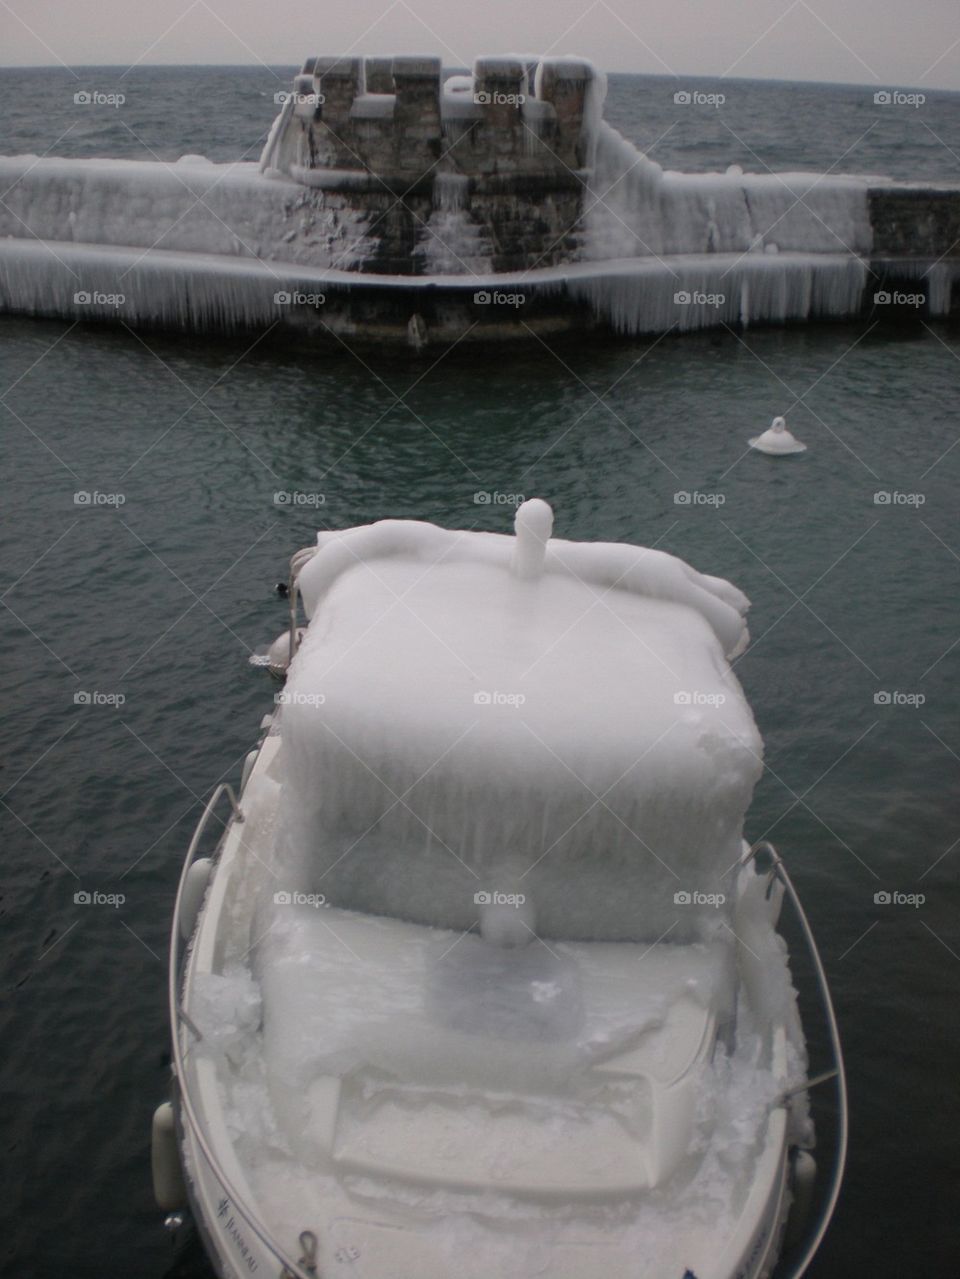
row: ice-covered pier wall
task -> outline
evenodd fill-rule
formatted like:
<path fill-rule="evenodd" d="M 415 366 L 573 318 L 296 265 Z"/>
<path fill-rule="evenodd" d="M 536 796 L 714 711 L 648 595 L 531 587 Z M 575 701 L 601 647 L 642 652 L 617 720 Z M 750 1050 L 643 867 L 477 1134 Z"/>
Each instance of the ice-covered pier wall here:
<path fill-rule="evenodd" d="M 582 58 L 480 58 L 469 75 L 442 75 L 439 58 L 309 58 L 274 124 L 259 163 L 217 165 L 193 155 L 176 163 L 0 157 L 0 310 L 190 328 L 240 328 L 272 323 L 315 336 L 327 333 L 424 345 L 458 339 L 521 339 L 537 333 L 602 326 L 627 334 L 858 316 L 934 316 L 948 314 L 960 305 L 960 187 L 933 189 L 837 175 L 748 173 L 680 174 L 665 171 L 602 120 L 604 77 Z"/>

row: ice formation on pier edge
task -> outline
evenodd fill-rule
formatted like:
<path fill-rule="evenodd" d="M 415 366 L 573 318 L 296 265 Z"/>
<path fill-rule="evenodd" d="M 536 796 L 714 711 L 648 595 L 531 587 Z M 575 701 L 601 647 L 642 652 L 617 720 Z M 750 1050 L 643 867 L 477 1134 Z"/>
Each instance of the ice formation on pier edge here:
<path fill-rule="evenodd" d="M 474 75 L 442 78 L 438 59 L 311 59 L 328 77 L 349 61 L 353 77 L 338 108 L 373 154 L 410 166 L 419 201 L 407 228 L 385 233 L 398 198 L 374 170 L 331 168 L 303 147 L 304 131 L 320 127 L 290 95 L 273 125 L 261 163 L 214 164 L 192 155 L 177 163 L 0 156 L 0 307 L 5 310 L 82 319 L 122 318 L 127 323 L 225 329 L 280 323 L 317 329 L 333 323 L 341 304 L 349 327 L 355 288 L 410 293 L 400 332 L 413 328 L 423 343 L 433 334 L 417 313 L 442 291 L 452 336 L 492 320 L 521 332 L 519 321 L 503 309 L 475 310 L 474 295 L 501 289 L 540 304 L 547 313 L 570 299 L 622 334 L 855 316 L 862 309 L 873 247 L 869 196 L 883 180 L 806 173 L 746 174 L 733 165 L 724 173 L 683 174 L 665 171 L 601 119 L 605 78 L 582 59 L 516 57 L 478 60 Z M 450 147 L 424 177 L 401 146 L 407 119 L 382 80 L 402 73 L 420 103 L 433 74 L 438 105 L 431 126 Z M 902 264 L 901 275 L 923 277 L 929 315 L 947 314 L 957 266 L 942 256 Z M 526 95 L 516 120 L 478 102 L 477 86 L 514 74 Z M 514 227 L 507 253 L 493 227 Z M 550 153 L 558 138 L 569 155 L 562 163 Z M 478 138 L 459 159 L 454 140 Z M 529 240 L 530 227 L 543 223 L 550 234 Z M 391 178 L 401 196 L 410 175 Z M 300 74 L 296 84 L 316 83 L 312 74 Z M 535 176 L 544 165 L 545 187 Z"/>

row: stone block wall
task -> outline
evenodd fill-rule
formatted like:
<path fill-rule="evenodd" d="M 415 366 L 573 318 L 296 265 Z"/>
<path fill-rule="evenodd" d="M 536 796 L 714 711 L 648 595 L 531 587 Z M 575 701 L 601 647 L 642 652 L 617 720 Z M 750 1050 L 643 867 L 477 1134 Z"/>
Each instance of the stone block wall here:
<path fill-rule="evenodd" d="M 587 176 L 585 122 L 598 87 L 595 68 L 580 59 L 478 58 L 471 76 L 444 77 L 439 57 L 362 58 L 321 56 L 308 59 L 295 83 L 294 99 L 265 155 L 264 166 L 311 186 L 350 192 L 355 205 L 368 216 L 376 248 L 357 269 L 395 274 L 418 274 L 430 269 L 430 238 L 452 240 L 448 261 L 482 244 L 487 270 L 500 271 L 555 265 L 570 256 Z M 458 181 L 462 194 L 456 211 L 449 208 L 449 181 Z"/>

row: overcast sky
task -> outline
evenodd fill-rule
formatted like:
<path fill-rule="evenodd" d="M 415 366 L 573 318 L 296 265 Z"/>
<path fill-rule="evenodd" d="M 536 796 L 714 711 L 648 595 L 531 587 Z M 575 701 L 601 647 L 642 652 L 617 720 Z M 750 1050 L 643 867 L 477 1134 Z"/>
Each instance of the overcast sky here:
<path fill-rule="evenodd" d="M 285 0 L 0 0 L 0 65 L 130 65 L 136 63 L 296 64 L 312 53 L 438 53 L 446 64 L 470 64 L 477 54 L 515 51 L 573 53 L 588 56 L 606 70 L 689 76 L 733 76 L 853 82 L 889 87 L 912 86 L 960 89 L 960 2 L 954 0 L 554 0 L 331 0 L 327 3 Z"/>

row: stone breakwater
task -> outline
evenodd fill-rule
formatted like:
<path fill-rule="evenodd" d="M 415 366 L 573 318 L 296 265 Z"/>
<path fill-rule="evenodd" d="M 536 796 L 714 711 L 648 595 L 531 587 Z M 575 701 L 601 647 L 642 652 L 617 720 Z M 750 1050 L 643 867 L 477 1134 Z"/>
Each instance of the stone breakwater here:
<path fill-rule="evenodd" d="M 918 187 L 872 179 L 807 173 L 749 174 L 732 165 L 724 174 L 667 173 L 602 120 L 605 77 L 583 58 L 480 57 L 469 74 L 444 74 L 437 58 L 309 58 L 283 101 L 259 163 L 217 165 L 193 155 L 175 163 L 0 157 L 0 310 L 201 330 L 231 330 L 274 324 L 314 339 L 329 335 L 427 346 L 453 340 L 518 340 L 536 334 L 601 326 L 627 334 L 873 315 L 908 320 L 952 313 L 960 300 L 960 187 Z"/>

